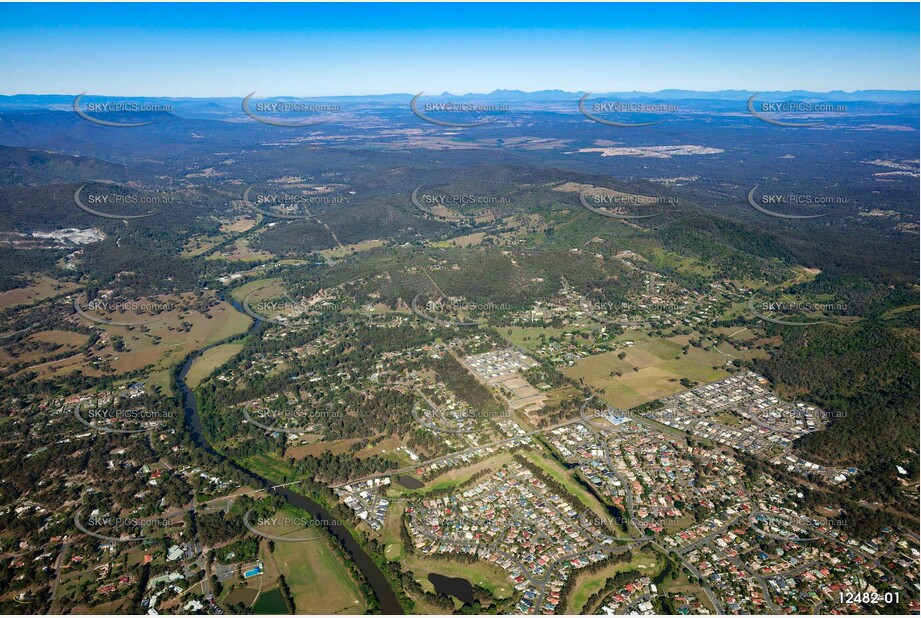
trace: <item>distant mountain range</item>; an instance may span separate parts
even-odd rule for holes
[[[896,103],[901,104],[919,104],[919,90],[871,90],[818,92],[802,90],[788,91],[763,91],[759,93],[758,101],[796,100],[802,101]],[[247,93],[241,93],[240,97],[144,97],[125,95],[104,95],[86,94],[81,103],[101,102],[114,99],[145,103],[157,103],[171,105],[175,111],[218,113],[224,110],[238,110],[242,99]],[[613,98],[632,101],[694,100],[705,101],[745,101],[756,92],[748,90],[703,91],[670,89],[654,92],[594,92],[592,98]],[[426,93],[426,98],[474,99],[481,101],[501,101],[525,103],[550,102],[556,103],[573,102],[585,95],[585,91],[570,92],[559,90],[546,90],[531,92],[516,90],[496,90],[489,93]],[[0,110],[18,111],[35,110],[58,110],[71,109],[76,95],[54,94],[45,95],[19,94],[15,95],[0,95]],[[407,103],[416,93],[404,93],[346,96],[297,97],[293,96],[259,97],[257,92],[255,98],[265,101],[292,101],[305,100],[347,104],[396,105]]]
[[[672,89],[653,92],[643,92],[637,91],[623,92],[593,93],[593,97],[614,97],[631,100],[644,100],[648,99],[665,100],[683,100],[694,99],[735,101],[746,100],[754,94],[759,93],[759,99],[781,99],[834,101],[909,102],[919,102],[919,90],[861,90],[850,92],[838,90],[827,92],[821,92],[800,90],[788,91],[761,91],[739,90],[703,91]],[[484,96],[488,98],[514,100],[561,100],[582,97],[586,91],[570,92],[558,90],[547,90],[529,93],[518,90],[497,90],[487,95],[474,95],[470,94],[462,96]]]

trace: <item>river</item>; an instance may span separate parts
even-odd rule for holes
[[[230,337],[197,350],[188,357],[181,369],[178,378],[185,418],[191,430],[193,439],[196,445],[223,459],[254,480],[256,485],[266,490],[284,497],[290,504],[311,514],[315,519],[332,522],[335,518],[330,515],[316,502],[310,498],[292,490],[291,486],[283,487],[275,487],[273,483],[257,474],[240,466],[214,450],[206,437],[200,417],[196,398],[186,381],[187,374],[195,359],[208,349],[227,342],[235,337]],[[345,527],[331,524],[325,526],[329,533],[339,539],[351,556],[352,560],[363,575],[376,596],[383,614],[404,614],[403,609],[384,574]],[[238,311],[244,313],[241,306],[233,298],[224,298]],[[260,324],[255,320],[246,334],[247,337]]]

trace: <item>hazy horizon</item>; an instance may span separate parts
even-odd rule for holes
[[[730,88],[718,90],[701,90],[678,88],[669,88],[653,91],[645,90],[589,91],[580,90],[572,91],[555,88],[547,88],[542,90],[495,89],[489,92],[433,91],[424,91],[424,97],[448,96],[463,97],[487,97],[494,96],[498,93],[514,93],[522,95],[531,95],[549,93],[579,96],[591,91],[592,97],[606,95],[661,95],[667,93],[686,93],[690,95],[722,94],[727,96],[736,95],[743,98],[757,92],[764,95],[798,93],[804,93],[818,95],[853,95],[866,92],[903,93],[921,94],[921,89],[901,89],[875,88],[848,90],[835,89],[822,91],[805,88],[782,90],[757,90],[742,88]],[[127,92],[123,93],[95,92],[28,92],[0,93],[0,97],[74,97],[83,95],[87,98],[100,97],[131,97],[185,100],[242,99],[249,93],[234,95],[199,95],[189,96],[164,94],[154,95],[144,95]],[[370,92],[354,94],[267,94],[257,93],[253,96],[258,99],[287,98],[358,98],[414,96],[420,92],[408,92],[390,91],[386,92]]]

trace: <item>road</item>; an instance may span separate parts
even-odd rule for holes
[[[718,536],[724,533],[741,519],[745,518],[748,514],[742,513],[718,528],[707,535],[696,540],[689,544],[684,546],[676,551],[681,555],[685,555],[694,549],[713,540]]]
[[[383,478],[412,472],[419,468],[486,449],[506,444],[572,424],[585,422],[580,417],[543,428],[530,431],[520,435],[495,441],[478,446],[472,447],[443,456],[415,463],[410,466],[356,478],[341,483],[330,485],[333,489],[378,478]],[[587,418],[593,418],[600,415],[596,414]]]
[[[625,501],[627,513],[628,525],[633,526],[642,537],[643,533],[635,523],[633,515],[634,511],[633,494],[625,479],[618,473],[615,466],[611,460],[608,441],[604,435],[592,426],[590,419],[602,416],[601,411],[591,416],[586,415],[586,409],[591,400],[589,398],[580,408],[580,417],[583,421],[583,425],[595,437],[603,452],[603,461],[610,471],[621,484],[624,489]],[[610,408],[606,413],[617,413],[618,411]]]
[[[399,469],[355,479],[335,486],[340,487],[344,485],[413,471],[418,468],[516,441],[562,427],[580,423],[595,437],[602,451],[604,462],[626,490],[625,502],[629,523],[640,533],[633,520],[634,503],[632,493],[622,477],[617,473],[612,461],[608,444],[602,431],[592,426],[590,420],[601,417],[603,413],[587,414],[588,400],[580,409],[579,417],[551,426],[527,432],[520,436],[499,440],[479,446],[470,448],[445,456],[432,459]],[[724,614],[725,610],[713,590],[707,585],[699,571],[684,557],[692,550],[704,544],[708,544],[745,517],[758,515],[760,511],[753,510],[749,513],[741,513],[707,535],[676,551],[683,566],[701,583],[701,588],[717,614]],[[562,557],[546,566],[542,576],[538,577],[528,571],[520,561],[495,547],[497,540],[489,547],[518,566],[529,582],[537,588],[539,593],[535,600],[535,610],[540,611],[546,597],[548,584],[556,566],[562,561],[570,559],[591,550],[584,550]],[[763,591],[766,607],[772,613],[779,613],[779,608],[774,604],[767,582],[767,578],[761,574],[751,574]],[[886,552],[880,553],[878,558],[847,545],[848,549],[865,558],[877,567],[888,573],[879,559],[885,556]],[[624,551],[650,539],[644,538],[632,540],[632,544],[617,546],[617,550]],[[466,541],[452,539],[448,541],[462,548],[469,548],[477,546]],[[609,553],[616,549],[591,540],[594,548]],[[840,541],[829,535],[815,531],[815,539],[824,538],[840,545]],[[650,544],[666,555],[670,552],[653,540]],[[746,489],[742,488],[744,503],[751,504],[751,497]],[[894,580],[899,582],[906,589],[911,589],[902,579],[890,573]],[[422,532],[430,539],[443,541],[447,539]],[[732,562],[745,571],[750,571],[736,558]],[[807,568],[815,563],[809,563],[791,571],[795,573]],[[659,429],[638,417],[638,421],[655,430]]]
[[[678,554],[683,566],[700,582],[700,586],[708,598],[712,606],[715,610],[716,614],[721,615],[725,614],[725,611],[715,594],[705,582],[702,574],[698,571],[696,567],[685,559],[683,555]],[[656,542],[651,542],[650,544],[664,554],[669,556],[669,551]]]
[[[641,603],[650,601],[651,599],[650,594],[646,593],[631,601],[626,604],[620,608],[617,612],[618,615],[625,615],[634,608]]]
[[[632,495],[626,483],[616,472],[612,464],[606,439],[589,423],[592,419],[602,417],[603,413],[586,414],[587,402],[581,407],[579,417],[548,427],[527,432],[521,436],[497,441],[477,447],[470,448],[450,455],[421,462],[409,467],[364,477],[334,486],[338,487],[375,478],[397,475],[437,462],[491,447],[500,445],[562,427],[579,423],[583,424],[596,438],[603,447],[605,462],[626,489],[628,518],[633,525],[633,508]],[[516,563],[531,583],[538,588],[539,594],[535,601],[535,608],[539,610],[543,604],[549,581],[555,566],[562,560],[568,560],[583,553],[584,551],[563,557],[547,566],[544,576],[540,579],[535,579],[521,563],[512,556],[500,552],[500,554]],[[712,591],[705,585],[701,585],[712,605],[721,614],[725,612]],[[630,540],[630,545],[619,545],[616,549],[625,551],[641,543],[650,542],[647,537]],[[703,579],[695,567],[681,557],[682,564],[698,579]],[[445,541],[445,539],[429,533],[420,527],[422,534],[433,540]],[[595,548],[613,554],[613,548],[592,542]],[[457,543],[452,543],[464,548],[470,548],[477,545],[464,541]],[[653,542],[665,556],[669,553],[665,548]],[[728,523],[724,528],[731,526],[738,518]],[[720,533],[723,529],[711,533],[710,537]]]
[[[603,544],[591,536],[586,529],[581,531],[583,536],[592,546],[559,557],[546,565],[540,575],[533,573],[516,557],[498,548],[505,534],[513,525],[520,524],[533,528],[538,522],[523,520],[510,521],[508,525],[497,533],[491,543],[473,542],[467,539],[437,535],[429,531],[417,518],[424,517],[424,511],[414,511],[410,517],[414,530],[433,541],[452,544],[465,550],[475,549],[484,547],[493,552],[514,563],[523,575],[539,592],[535,600],[535,608],[540,608],[544,603],[550,581],[559,564],[596,551],[611,554],[624,553],[645,540],[627,540],[610,537],[604,540],[615,542],[628,542],[628,544],[615,547]],[[540,494],[529,484],[524,487],[532,496],[537,511],[541,510],[537,505],[542,505],[555,512],[560,519],[566,520],[565,514],[544,495]],[[542,537],[550,545],[555,539],[548,538],[542,530],[537,530],[536,535]]]
[[[54,613],[56,593],[60,583],[60,579],[63,562],[66,553],[69,547],[70,541],[65,541],[56,559],[54,566],[55,575],[51,586],[49,598],[50,598],[50,603],[49,613]]]

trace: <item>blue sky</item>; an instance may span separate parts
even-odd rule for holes
[[[919,89],[919,4],[827,4],[469,4],[57,4],[0,4],[0,94],[39,93],[169,96],[216,96],[339,95],[430,92],[488,92],[495,89],[625,91],[654,91],[668,88],[778,90]]]

